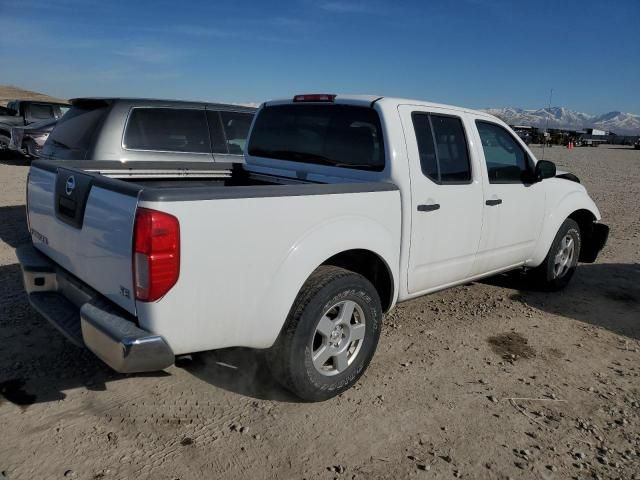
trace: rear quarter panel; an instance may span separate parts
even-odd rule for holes
[[[400,243],[400,193],[396,191],[257,198],[224,199],[161,203],[141,202],[141,206],[158,209],[176,215],[180,221],[181,243],[181,268],[179,281],[166,296],[154,303],[137,302],[138,317],[142,327],[164,336],[177,354],[234,346],[265,348],[271,346],[276,339],[299,290],[313,270],[333,255],[349,249],[368,249],[379,255],[389,266],[397,283]]]

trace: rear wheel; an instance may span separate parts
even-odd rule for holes
[[[306,281],[294,303],[281,333],[268,355],[270,368],[277,381],[301,398],[310,401],[326,400],[350,388],[365,371],[376,349],[380,333],[382,315],[379,297],[373,285],[359,274],[335,266],[321,266]]]
[[[577,266],[581,245],[581,238],[580,229],[577,223],[571,219],[567,219],[560,227],[545,259],[542,264],[531,271],[531,276],[536,286],[544,290],[555,291],[565,288],[571,280]]]

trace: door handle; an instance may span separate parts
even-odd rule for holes
[[[502,199],[491,199],[493,200],[488,200],[484,203],[489,206],[495,206],[501,204],[502,204]]]
[[[417,210],[421,212],[427,212],[434,211],[440,209],[440,204],[421,204],[417,206]]]

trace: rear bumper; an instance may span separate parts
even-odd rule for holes
[[[30,244],[19,247],[16,251],[22,270],[24,283],[31,305],[77,346],[85,346],[99,358],[115,370],[122,373],[143,372],[161,370],[173,364],[175,357],[172,350],[162,336],[155,335],[138,327],[132,317],[101,297],[98,293],[59,267]]]
[[[580,257],[579,261],[587,263],[593,263],[602,249],[603,249],[606,244],[610,230],[607,225],[599,223],[593,223],[593,225],[589,232],[585,232],[582,245],[581,246]]]

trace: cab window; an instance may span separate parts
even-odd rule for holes
[[[499,125],[489,122],[477,120],[476,123],[480,137],[487,167],[488,177],[490,183],[517,183],[524,182],[531,169],[529,157],[521,146],[506,129]]]

